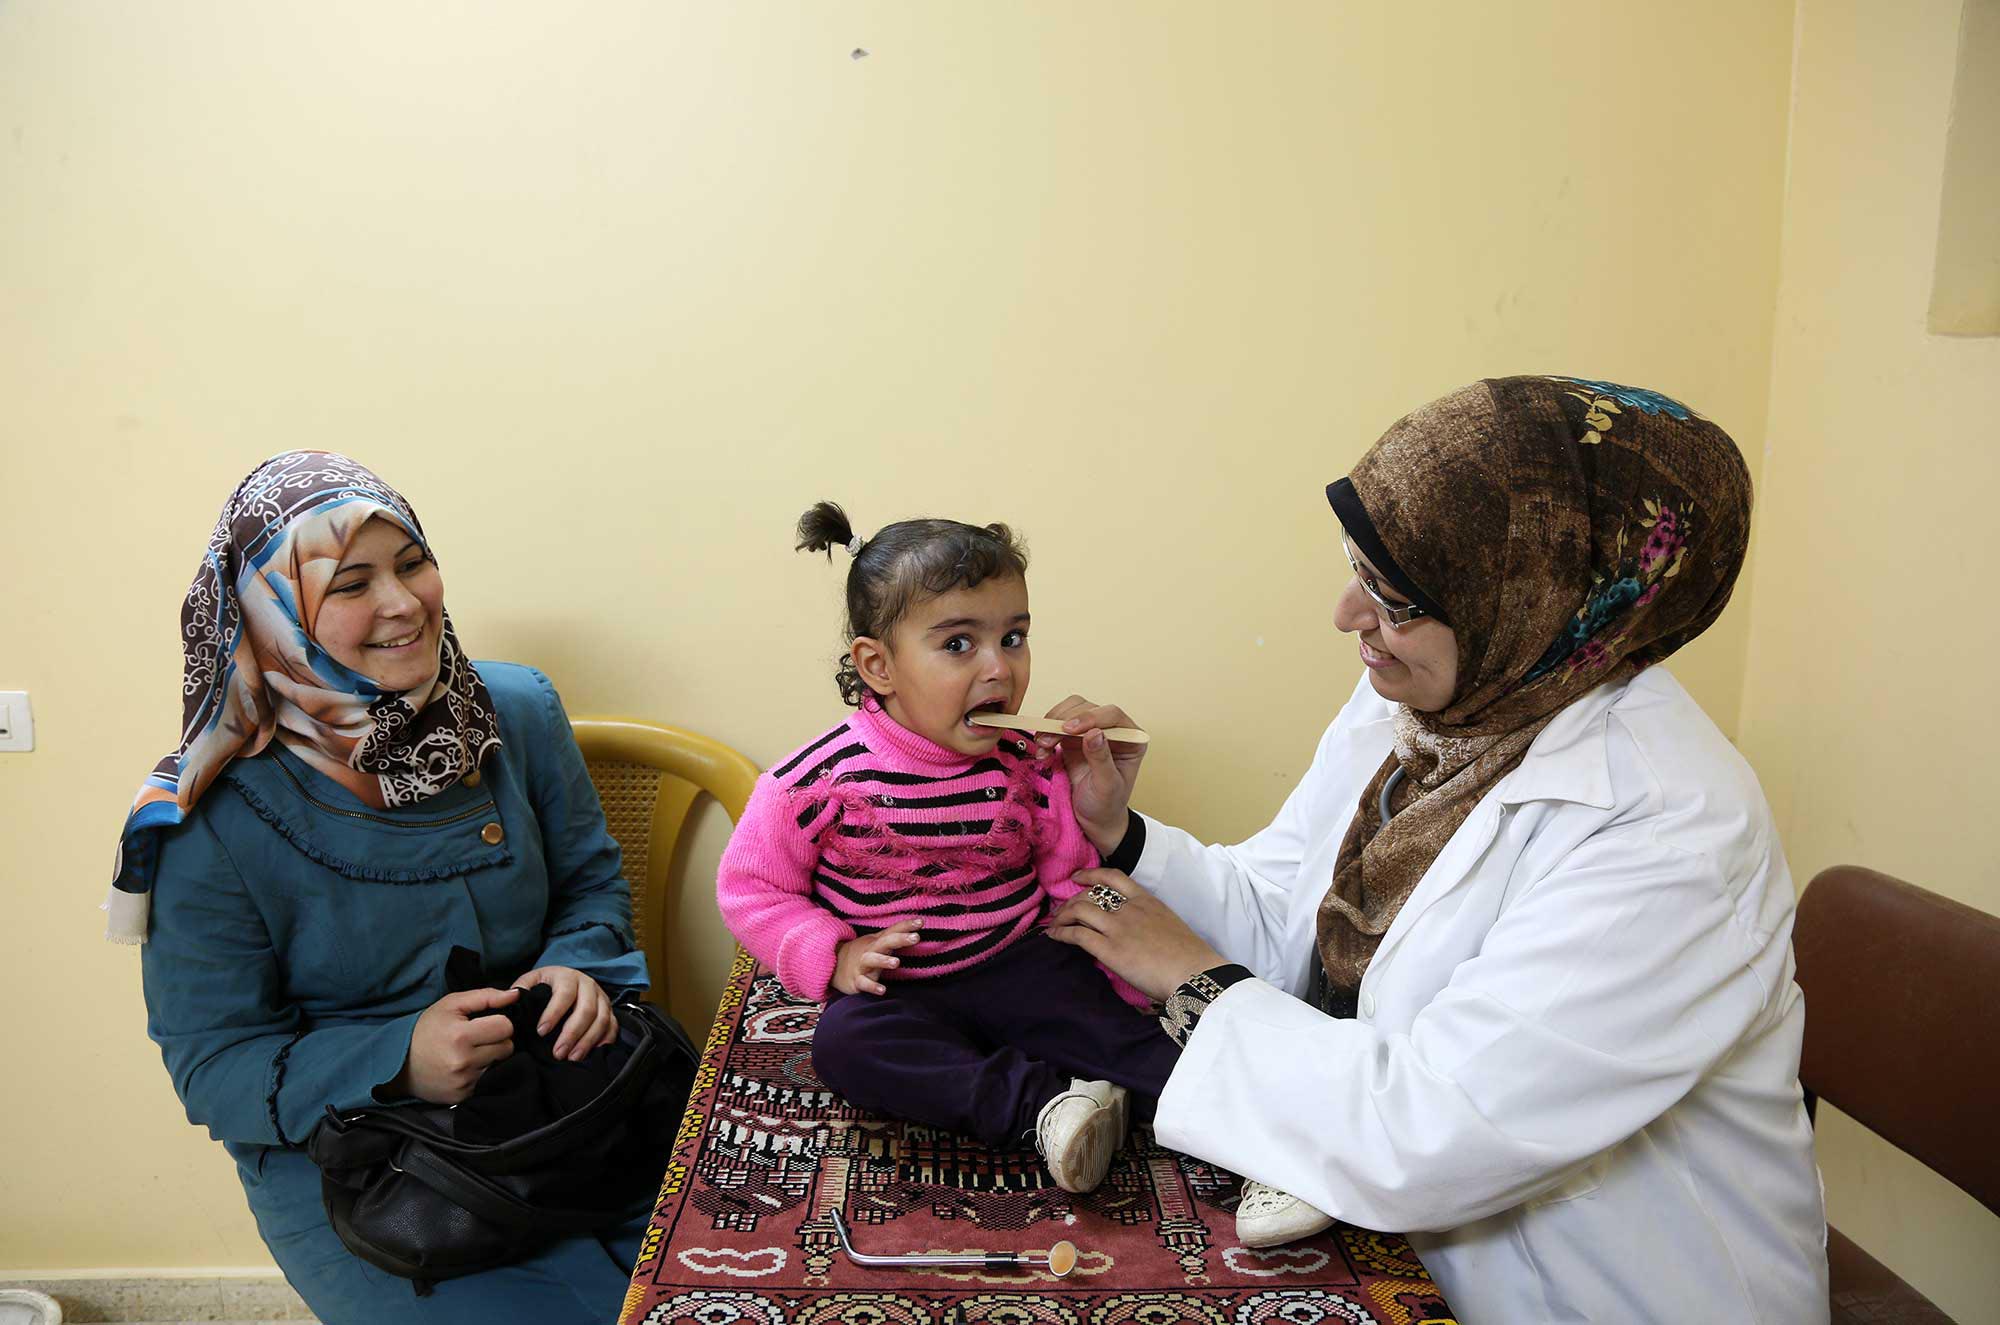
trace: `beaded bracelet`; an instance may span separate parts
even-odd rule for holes
[[[1183,983],[1165,1000],[1158,1018],[1162,1028],[1178,1045],[1185,1047],[1209,1005],[1229,987],[1243,980],[1253,978],[1249,970],[1238,964],[1225,964],[1196,974]]]

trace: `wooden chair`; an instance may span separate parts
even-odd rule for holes
[[[603,806],[610,833],[621,847],[625,876],[632,888],[634,931],[652,974],[651,1000],[665,1007],[671,968],[667,950],[677,893],[673,882],[677,844],[697,798],[705,793],[718,802],[733,823],[740,819],[760,770],[746,756],[710,738],[678,728],[633,720],[584,718],[573,721],[574,733]]]
[[[2000,919],[1873,870],[1839,865],[1816,875],[1800,900],[1794,932],[1797,980],[1804,992],[1807,1012],[1800,1074],[1810,1108],[1822,1097],[2000,1214],[2000,1147],[1993,1138],[1996,1103],[2000,1090]],[[1950,1322],[1932,1303],[1838,1231],[1828,1228],[1833,1325],[1845,1322]]]

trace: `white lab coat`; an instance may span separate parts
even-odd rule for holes
[[[1520,765],[1491,789],[1439,855],[1387,932],[1359,990],[1359,1020],[1329,1019],[1301,1000],[1315,953],[1316,914],[1361,791],[1391,749],[1391,708],[1364,680],[1322,739],[1312,766],[1269,827],[1238,846],[1209,846],[1151,819],[1134,875],[1227,956],[1261,977],[1232,986],[1206,1012],[1162,1095],[1155,1126],[1161,1142],[1289,1191],[1359,1227],[1404,1232],[1466,1325],[1548,1322],[1825,1322],[1828,1317],[1823,1201],[1797,1075],[1804,1012],[1790,946],[1795,896],[1767,806],[1753,772],[1671,675],[1657,667],[1579,699],[1540,733]]]

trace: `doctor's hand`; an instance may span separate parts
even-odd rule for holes
[[[843,994],[867,993],[880,996],[886,992],[886,987],[876,978],[881,971],[901,965],[896,952],[920,941],[920,923],[915,920],[903,920],[879,932],[846,941],[838,948],[835,972],[831,982],[832,988]]]
[[[1046,754],[1059,746],[1071,786],[1073,810],[1080,829],[1102,855],[1111,853],[1124,837],[1131,796],[1147,746],[1108,741],[1101,728],[1137,726],[1120,707],[1094,704],[1074,694],[1052,707],[1045,716],[1064,721],[1067,735],[1038,735],[1039,754]]]
[[[1086,889],[1065,903],[1051,919],[1047,933],[1056,940],[1078,946],[1156,1002],[1162,1002],[1183,982],[1199,972],[1224,964],[1226,960],[1163,903],[1118,870],[1098,868],[1078,872],[1073,878]]]

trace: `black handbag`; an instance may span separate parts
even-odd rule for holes
[[[672,1018],[628,992],[614,1002],[619,1038],[579,1063],[558,1063],[534,1028],[551,992],[537,985],[506,1009],[516,1026],[515,1053],[483,1074],[473,1096],[457,1107],[417,1102],[338,1113],[332,1109],[307,1140],[307,1153],[322,1172],[322,1193],[331,1225],[349,1251],[390,1274],[413,1280],[421,1297],[433,1283],[512,1264],[560,1238],[616,1225],[639,1213],[657,1190],[692,1083],[697,1053],[685,1032]]]

